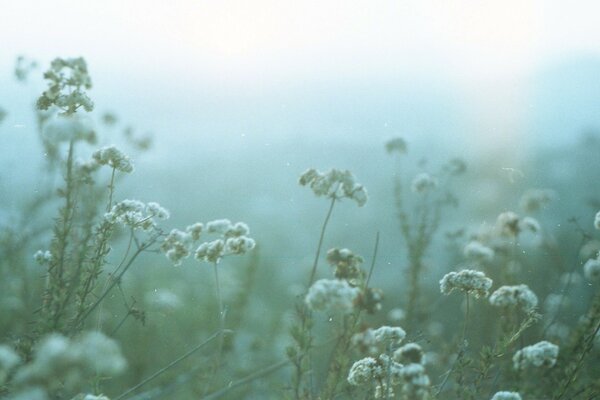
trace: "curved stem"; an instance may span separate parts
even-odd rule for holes
[[[315,257],[312,268],[309,280],[308,287],[310,287],[314,281],[315,276],[319,258],[324,238],[325,232],[335,204],[335,202],[337,199],[335,195],[333,195],[331,201],[330,206],[322,227]]]

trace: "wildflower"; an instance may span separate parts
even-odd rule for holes
[[[441,293],[448,295],[455,290],[461,290],[468,294],[473,293],[477,298],[482,297],[487,297],[487,296],[492,285],[492,280],[486,277],[484,273],[479,271],[465,269],[458,272],[451,272],[445,275],[440,282],[440,287]]]
[[[521,228],[519,223],[520,219],[518,215],[513,212],[509,211],[500,214],[497,219],[497,223],[496,224],[498,228],[500,233],[505,236],[517,236],[520,232]]]
[[[529,213],[535,212],[543,208],[550,203],[554,196],[554,192],[550,190],[546,189],[531,189],[526,191],[524,195],[520,198],[519,206],[524,212]]]
[[[405,154],[407,150],[407,144],[405,140],[401,138],[398,138],[400,137],[389,140],[385,145],[386,151],[391,154],[392,153],[396,152],[400,154]]]
[[[512,306],[517,307],[526,312],[530,311],[536,307],[538,303],[537,296],[531,291],[527,285],[521,284],[522,285],[510,286],[502,286],[491,294],[489,298],[490,304],[497,307],[508,307]]]
[[[50,264],[52,260],[52,253],[48,250],[44,251],[42,250],[38,250],[34,255],[33,257],[36,262],[42,266]]]
[[[437,185],[437,181],[438,180],[426,173],[421,173],[414,178],[412,182],[412,191],[416,193],[426,193],[434,189]]]
[[[355,362],[350,369],[347,379],[349,384],[356,386],[368,384],[382,377],[384,372],[382,367],[374,357],[367,357]]]
[[[92,372],[109,376],[116,375],[124,371],[127,364],[121,353],[119,346],[114,340],[106,336],[102,333],[98,331],[92,331],[85,333],[76,339],[75,343],[71,345],[79,354],[80,361]]]
[[[414,363],[419,364],[423,364],[423,357],[424,355],[421,346],[415,343],[409,343],[401,347],[396,350],[393,355],[394,360],[400,363],[404,363],[409,364]]]
[[[523,369],[530,366],[535,367],[551,367],[555,365],[558,355],[559,347],[547,341],[542,341],[524,348],[516,352],[513,358],[513,364],[515,369]]]
[[[600,230],[600,212],[599,210],[595,216],[594,224],[595,228]]]
[[[98,395],[86,394],[80,399],[83,400],[110,400],[109,398],[103,395]],[[77,400],[79,399],[75,399],[73,400]]]
[[[146,206],[143,202],[136,200],[130,200],[126,199],[114,205],[109,212],[104,215],[105,220],[110,223],[119,223],[125,226],[135,229],[140,229],[148,231],[155,227],[152,217],[145,214]]]
[[[113,145],[105,147],[94,152],[92,156],[97,163],[101,165],[107,165],[119,171],[127,173],[131,173],[133,170],[133,166],[128,156],[123,153]]]
[[[402,321],[405,317],[405,313],[403,309],[399,308],[394,308],[389,311],[387,315],[387,319],[391,322],[397,322],[395,323]]]
[[[519,393],[517,392],[500,391],[500,392],[495,393],[491,400],[520,400],[522,399]]]
[[[586,278],[590,281],[596,281],[600,279],[600,259],[589,259],[584,265],[584,274]]]
[[[190,234],[192,239],[192,240],[197,241],[199,240],[204,227],[203,224],[198,222],[194,224],[187,227],[186,228],[186,232]]]
[[[361,353],[371,354],[375,354],[379,351],[377,342],[374,333],[374,329],[369,328],[361,332],[354,334],[351,339],[351,343],[358,348]]]
[[[406,333],[403,329],[399,327],[382,326],[373,331],[374,337],[377,342],[385,344],[398,344],[406,337]]]
[[[311,168],[303,173],[299,179],[300,185],[304,186],[309,185],[317,197],[324,196],[338,199],[341,198],[347,198],[356,202],[359,207],[363,206],[367,202],[368,198],[366,189],[361,184],[355,183],[353,175],[347,170],[332,169],[327,172],[323,173]]]
[[[93,110],[93,103],[86,93],[84,89],[90,89],[92,86],[86,63],[83,58],[73,58],[65,59],[57,58],[52,61],[50,69],[44,73],[44,78],[48,80],[49,88],[43,92],[37,102],[37,108],[41,110],[47,110],[53,105],[58,107],[63,110],[65,115],[69,115],[75,113],[81,106],[88,112]]]
[[[423,399],[426,397],[430,383],[430,378],[426,375],[424,366],[417,363],[412,363],[404,366],[401,370],[401,377],[403,381],[402,390],[406,398],[415,399]]]
[[[342,249],[332,248],[327,253],[326,259],[329,264],[335,267],[335,271],[334,274],[336,278],[348,280],[352,284],[357,286],[364,277],[364,272],[360,269],[360,265],[364,262],[363,258],[353,253],[353,252],[346,248]]]
[[[15,76],[18,81],[22,82],[26,81],[29,74],[33,69],[37,68],[38,64],[35,60],[29,60],[21,55],[17,57],[14,72]]]
[[[374,314],[375,312],[380,310],[382,307],[381,303],[383,299],[383,292],[381,289],[368,287],[365,291],[360,292],[358,297],[356,301],[357,308],[365,310],[370,314]]]
[[[97,137],[92,120],[88,117],[75,114],[76,115],[57,115],[50,117],[43,125],[42,132],[42,136],[47,142],[54,143],[77,141],[83,141],[92,144],[96,142]]]
[[[218,239],[213,241],[209,242],[202,243],[197,249],[195,253],[195,258],[200,261],[203,261],[213,263],[218,263],[225,254],[225,243],[222,239]]]
[[[338,312],[346,314],[351,313],[354,308],[354,303],[360,291],[358,288],[351,287],[346,281],[337,279],[333,280],[323,279],[315,282],[310,288],[305,298],[306,303],[310,309],[331,312]]]
[[[207,223],[206,225],[206,229],[208,233],[213,233],[224,234],[233,227],[230,220],[226,219],[218,219],[220,220],[215,220]]]
[[[191,235],[176,229],[173,229],[166,237],[161,245],[160,249],[164,252],[167,258],[176,266],[181,265],[182,261],[190,255]]]
[[[169,219],[170,215],[169,211],[164,208],[159,204],[155,202],[149,202],[146,206],[146,213],[151,216],[163,220]]]
[[[464,254],[467,258],[471,259],[484,261],[489,262],[494,258],[495,253],[493,249],[489,247],[484,245],[480,242],[476,240],[473,240],[466,245],[464,249]]]
[[[224,254],[229,255],[241,255],[251,250],[255,247],[255,241],[251,238],[244,236],[238,236],[234,237],[226,238],[225,245]]]
[[[538,221],[535,219],[531,217],[526,217],[521,220],[520,219],[519,226],[520,230],[524,231],[528,231],[535,234],[541,232],[541,227]]]

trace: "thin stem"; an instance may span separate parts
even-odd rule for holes
[[[461,345],[466,339],[466,335],[468,323],[470,307],[469,295],[467,291],[466,295],[466,305],[465,318],[462,336],[461,341]]]
[[[226,332],[219,330],[213,334],[208,338],[204,341],[190,350],[186,353],[173,361],[153,374],[136,385],[115,398],[114,400],[120,400],[124,398],[128,395],[154,379],[175,366],[184,360],[203,347],[218,336],[221,336],[225,333],[230,333],[230,331]]]
[[[230,391],[240,386],[244,385],[278,370],[283,367],[290,363],[290,360],[283,360],[279,362],[256,372],[236,381],[230,382],[227,386],[212,393],[200,399],[202,400],[211,400],[216,399],[221,397]]]
[[[367,278],[365,282],[364,288],[365,290],[367,289],[370,282],[371,277],[374,270],[376,259],[376,258],[378,251],[380,234],[379,231],[376,234],[376,236],[375,243],[373,253],[371,264]]]
[[[315,257],[312,268],[308,285],[309,288],[314,281],[320,254],[324,238],[325,232],[335,204],[337,198],[334,194],[331,199],[330,206],[322,227]]]
[[[113,166],[112,170],[110,183],[108,187],[109,189],[109,197],[106,211],[109,212],[111,211],[114,191],[114,186],[115,172],[116,168],[114,167]]]

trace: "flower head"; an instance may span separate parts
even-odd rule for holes
[[[405,154],[407,150],[407,144],[405,140],[399,137],[389,140],[385,145],[386,151],[391,154],[392,153],[396,152],[400,154]]]
[[[487,297],[487,296],[492,285],[492,280],[486,277],[484,273],[479,271],[465,269],[458,272],[451,272],[445,275],[440,282],[440,289],[442,293],[447,295],[455,290],[459,290],[469,294],[474,294],[476,298],[483,297]]]
[[[513,364],[515,369],[524,369],[528,367],[550,367],[555,366],[559,351],[558,346],[546,341],[542,341],[524,348],[516,352],[513,358]]]
[[[598,259],[589,259],[584,265],[584,274],[586,278],[590,281],[596,281],[600,280],[600,259],[596,258]]]
[[[87,65],[84,59],[80,57],[67,59],[57,58],[52,61],[50,69],[44,73],[44,78],[48,80],[48,89],[42,93],[37,102],[38,109],[43,110],[47,110],[52,106],[56,106],[63,110],[63,113],[67,115],[75,113],[81,107],[88,111],[92,111],[94,105],[84,90],[92,87],[91,80],[87,69]]]
[[[523,400],[518,392],[516,392],[500,391],[500,392],[495,393],[491,400]]]
[[[521,284],[522,285],[510,286],[502,286],[491,294],[489,298],[490,304],[497,307],[517,307],[526,312],[530,311],[536,307],[538,303],[537,296],[531,291],[527,285]]]
[[[428,192],[436,188],[438,183],[436,178],[433,177],[426,173],[420,173],[413,179],[411,188],[413,192],[423,194]]]
[[[599,210],[595,216],[594,224],[595,228],[600,230],[600,212]]]
[[[340,312],[346,314],[351,313],[354,309],[354,303],[360,292],[360,289],[350,286],[345,280],[333,279],[335,280],[322,279],[313,283],[308,292],[305,298],[305,302],[310,309],[315,310],[331,312]]]
[[[367,201],[368,198],[366,189],[361,184],[355,183],[354,176],[347,170],[332,169],[327,172],[323,173],[311,168],[303,173],[299,179],[300,185],[305,186],[309,185],[317,197],[323,196],[337,198],[347,198],[355,201],[359,207],[363,206]]]
[[[128,156],[122,152],[113,145],[105,147],[94,152],[92,156],[97,163],[101,165],[107,165],[119,171],[127,173],[131,173],[133,170],[133,166]]]

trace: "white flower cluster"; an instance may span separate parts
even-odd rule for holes
[[[404,394],[405,398],[418,400],[427,398],[428,389],[430,385],[430,380],[428,376],[425,372],[425,368],[422,364],[416,363],[411,363],[403,367],[400,372],[400,375],[402,379],[402,393]]]
[[[464,255],[468,258],[473,260],[489,262],[492,261],[495,255],[495,251],[491,248],[487,246],[476,240],[473,240],[467,244],[464,248]]]
[[[196,260],[212,263],[218,263],[222,257],[229,255],[241,255],[251,250],[255,247],[255,242],[252,238],[248,237],[249,229],[245,223],[241,222],[233,224],[227,218],[210,222],[206,224],[206,232],[213,233],[221,235],[221,238],[208,242],[203,243],[196,249],[195,256]],[[188,228],[193,235],[194,225]]]
[[[364,273],[360,267],[364,260],[361,256],[355,254],[350,250],[346,248],[341,249],[333,248],[327,251],[326,261],[335,268],[334,276],[339,279],[344,279],[349,281],[352,285],[356,286],[360,285],[362,278],[364,278]]]
[[[541,227],[538,221],[531,217],[520,218],[519,215],[511,211],[508,211],[500,214],[497,218],[496,226],[501,236],[516,237],[523,231],[528,231],[535,234],[541,232]]]
[[[399,327],[382,326],[374,330],[373,334],[376,341],[383,344],[392,344],[397,345],[406,337],[406,333],[403,329]]]
[[[351,172],[347,170],[332,169],[324,173],[311,168],[306,171],[300,176],[299,181],[300,185],[304,186],[309,185],[316,196],[322,196],[340,198],[347,198],[356,202],[360,208],[366,203],[368,198],[366,190],[362,184],[355,183],[355,179]]]
[[[405,154],[407,151],[407,144],[405,140],[401,138],[398,138],[400,137],[389,140],[385,145],[386,150],[388,153],[392,153],[396,152],[400,154]]]
[[[440,287],[441,293],[447,295],[455,290],[459,290],[469,294],[474,294],[476,298],[483,297],[487,297],[490,289],[493,283],[491,279],[486,277],[484,273],[479,271],[466,269],[458,272],[451,272],[445,275],[440,282]]]
[[[118,223],[133,229],[141,229],[145,231],[150,231],[156,228],[156,224],[153,218],[164,219],[169,219],[169,212],[157,203],[151,202],[147,204],[137,200],[123,200],[112,207],[110,212],[104,215],[104,220],[111,224]]]
[[[522,400],[522,398],[518,392],[501,391],[494,394],[491,400]]]
[[[64,114],[72,114],[82,107],[89,112],[93,110],[93,103],[86,93],[84,89],[90,89],[92,86],[86,63],[84,59],[80,57],[78,58],[63,59],[57,58],[52,61],[50,69],[44,73],[44,78],[48,80],[49,87],[41,96],[36,103],[39,110],[47,110],[54,105],[64,110]]]
[[[175,265],[180,265],[184,259],[190,255],[193,247],[200,239],[203,232],[211,234],[219,234],[221,238],[211,241],[202,243],[195,249],[195,258],[200,261],[214,263],[218,263],[223,256],[230,255],[240,255],[252,250],[255,246],[255,241],[247,236],[249,233],[249,228],[245,223],[241,222],[233,224],[228,219],[222,219],[209,222],[205,225],[199,222],[187,227],[185,231],[174,229],[167,236],[161,245],[161,249],[169,260]]]
[[[308,292],[305,298],[305,302],[310,309],[319,311],[334,312],[339,312],[345,314],[351,313],[354,309],[355,302],[360,293],[360,289],[350,286],[346,280],[335,279],[331,280],[327,279],[322,279],[313,283]]]
[[[556,196],[552,190],[544,189],[530,189],[524,193],[520,200],[519,205],[522,210],[527,213],[535,212],[543,208]]]
[[[418,193],[426,193],[436,188],[438,183],[436,178],[433,177],[426,173],[420,173],[413,179],[411,187],[413,192]]]
[[[524,348],[516,352],[513,358],[513,363],[515,370],[524,369],[530,366],[535,367],[550,367],[555,366],[559,351],[558,346],[546,341],[542,341]]]
[[[91,144],[95,143],[97,138],[93,122],[89,117],[76,114],[71,115],[56,115],[49,118],[43,125],[42,134],[44,139],[50,143],[56,144],[61,142],[80,141],[84,141]]]
[[[584,265],[584,274],[586,278],[590,281],[596,281],[600,280],[600,255],[595,259],[589,259]]]
[[[14,379],[18,386],[33,385],[38,385],[51,390],[59,386],[73,389],[78,387],[94,376],[112,376],[123,372],[126,366],[126,362],[117,343],[100,332],[88,332],[75,339],[70,339],[58,334],[51,334],[40,341],[35,349],[33,361],[24,365],[15,372]]]
[[[92,156],[97,163],[101,165],[107,165],[111,167],[116,170],[127,173],[131,173],[133,170],[133,166],[128,156],[122,152],[113,145],[105,147],[94,152]]]
[[[423,364],[423,360],[424,354],[421,346],[416,343],[408,343],[394,351],[393,359],[398,362],[402,363],[413,364],[411,363]]]
[[[14,72],[15,76],[18,81],[22,82],[26,81],[29,74],[33,69],[37,68],[38,64],[35,60],[31,60],[21,55],[16,58],[16,60]]]
[[[34,255],[33,257],[35,261],[39,264],[43,266],[45,266],[51,263],[52,259],[53,259],[52,254],[49,250],[44,251],[42,250],[38,250]]]
[[[538,303],[538,297],[530,289],[526,284],[520,284],[522,285],[508,286],[502,286],[492,293],[489,298],[490,304],[497,307],[517,307],[526,312],[530,311],[536,307]]]
[[[595,216],[594,225],[595,228],[600,230],[600,212],[599,210]]]

